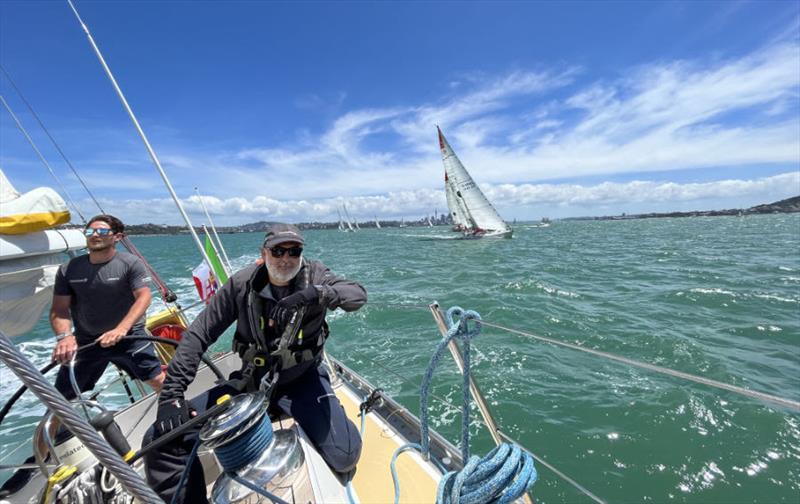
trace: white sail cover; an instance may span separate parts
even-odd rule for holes
[[[39,188],[24,194],[17,193],[0,169],[0,222],[4,227],[0,237],[0,328],[6,335],[14,336],[26,333],[37,323],[42,311],[50,304],[55,277],[59,265],[67,259],[63,252],[82,249],[86,243],[83,233],[80,229],[64,230],[44,229],[57,223],[69,221],[69,214],[63,201],[51,188]]]
[[[40,187],[21,194],[14,188],[0,168],[0,235],[20,235],[51,228],[69,222],[70,214],[64,201],[59,194],[49,187]]]
[[[463,210],[468,221],[466,225],[471,228],[476,228],[488,232],[508,233],[512,230],[504,221],[485,196],[464,167],[448,143],[441,131],[437,126],[440,147],[446,174],[446,178],[452,186],[452,196]]]

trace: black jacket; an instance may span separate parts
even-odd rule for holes
[[[209,304],[185,332],[176,352],[170,363],[159,399],[159,403],[183,397],[184,392],[195,377],[202,354],[217,340],[232,323],[237,322],[234,338],[239,344],[253,345],[264,333],[260,331],[261,319],[275,303],[274,299],[265,298],[259,294],[268,284],[267,269],[262,265],[253,265],[235,273],[212,298]],[[319,303],[306,309],[301,325],[306,341],[315,341],[320,331],[324,330],[324,319],[326,310],[340,308],[346,311],[356,311],[368,301],[364,287],[359,284],[337,276],[319,261],[304,261],[303,267],[308,274],[308,283],[318,289]],[[281,374],[280,384],[286,383],[312,366],[315,362],[306,362],[291,369],[289,373]],[[292,292],[304,287],[299,285],[292,285]],[[302,269],[295,278],[305,277]],[[267,334],[267,345],[273,345]]]

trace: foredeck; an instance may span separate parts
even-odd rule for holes
[[[364,503],[390,503],[394,501],[394,487],[390,469],[390,463],[392,456],[397,449],[407,442],[402,436],[392,429],[377,415],[370,413],[367,417],[362,438],[362,451],[352,485],[357,501]],[[440,477],[437,471],[416,452],[412,450],[403,453],[397,460],[396,465],[401,490],[400,503],[429,503],[435,501],[437,485]],[[360,426],[359,407],[361,400],[345,386],[337,386],[335,391],[348,416],[356,426]]]

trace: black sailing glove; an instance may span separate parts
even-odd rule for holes
[[[318,303],[319,301],[319,294],[317,290],[314,286],[309,286],[304,289],[289,295],[279,301],[272,309],[270,313],[270,325],[273,326],[273,321],[278,324],[278,327],[284,327],[291,319],[292,313],[302,307]]]
[[[191,417],[186,400],[181,398],[167,401],[168,402],[159,403],[158,407],[156,420],[154,424],[154,438],[157,438],[177,428],[182,424],[187,422]]]

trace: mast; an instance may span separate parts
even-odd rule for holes
[[[71,0],[67,0],[69,5],[85,33],[89,42],[93,49],[105,72],[136,129],[165,185],[185,222],[194,241],[203,258],[210,266],[211,262],[191,222],[171,184],[156,154],[116,80],[106,62],[92,36],[88,28],[80,16],[76,8]]]

